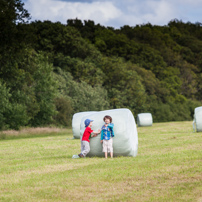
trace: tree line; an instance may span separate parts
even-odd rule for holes
[[[65,126],[71,125],[71,119],[73,114],[80,111],[96,111],[114,108],[129,108],[136,117],[139,112],[152,112],[154,122],[192,120],[194,108],[201,105],[202,91],[202,24],[198,22],[194,23],[186,23],[176,19],[172,20],[166,26],[159,26],[148,24],[137,25],[132,27],[127,25],[117,29],[96,24],[91,20],[68,19],[66,24],[56,23],[49,21],[39,21],[29,22],[30,15],[20,0],[0,0],[0,44],[0,92],[1,96],[0,103],[0,129],[18,129],[22,126],[42,126],[51,124]]]

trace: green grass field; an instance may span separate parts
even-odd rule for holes
[[[138,128],[139,148],[137,157],[120,157],[111,159],[97,158],[92,158],[72,159],[72,155],[80,153],[80,140],[76,139],[72,139],[72,133],[71,129],[45,130],[26,130],[18,133],[10,132],[1,134],[0,147],[0,201],[25,202],[35,202],[88,201],[158,201],[191,201],[202,202],[202,133],[192,133],[192,122],[171,122],[169,123],[157,123],[150,127],[146,127]]]

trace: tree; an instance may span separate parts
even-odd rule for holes
[[[107,92],[102,86],[98,85],[96,85],[93,87],[85,82],[84,81],[78,82],[74,81],[72,75],[68,72],[63,71],[59,68],[57,68],[57,73],[55,73],[55,80],[57,81],[59,88],[58,86],[59,89],[57,97],[62,97],[66,99],[71,101],[71,105],[73,109],[72,114],[74,111],[74,113],[82,111],[98,111],[107,109],[109,106]]]
[[[24,49],[27,45],[25,38],[26,32],[24,34],[24,30],[19,29],[20,24],[25,23],[29,18],[29,14],[27,10],[23,8],[24,4],[19,0],[1,0],[0,3],[0,45],[1,43],[0,50],[0,78],[1,78],[7,82],[8,81],[12,80],[16,80],[16,77],[20,76],[21,72],[18,68],[18,63],[24,55]]]
[[[22,40],[18,34],[17,24],[19,23],[23,23],[30,19],[29,17],[30,15],[27,10],[23,8],[24,5],[25,4],[20,1],[22,0],[1,0],[0,3],[0,41],[1,45],[0,50],[2,51],[12,46],[16,46],[14,45],[20,40]]]
[[[28,117],[26,113],[26,106],[22,104],[16,103],[12,103],[12,96],[9,88],[6,88],[6,85],[0,81],[0,92],[1,96],[0,103],[0,130],[5,129],[11,128],[12,129],[18,129],[21,128],[19,127],[28,123]]]

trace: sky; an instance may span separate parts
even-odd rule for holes
[[[168,24],[172,20],[176,19],[181,20],[186,23],[187,22],[195,23],[198,22],[202,22],[202,0],[21,0],[25,4],[24,7],[31,15],[31,21],[40,20],[40,21],[49,20],[53,22],[61,22],[62,24],[66,24],[68,19],[72,19],[89,20],[93,20],[97,24],[117,28],[117,29],[126,25],[133,26],[140,25],[150,23],[153,25],[158,25],[163,26]]]

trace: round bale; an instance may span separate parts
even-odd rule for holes
[[[114,123],[114,132],[115,136],[113,138],[113,152],[114,156],[130,156],[134,157],[137,155],[138,149],[138,135],[135,121],[134,117],[132,113],[129,109],[123,108],[121,109],[115,109],[97,112],[97,113],[90,114],[89,116],[85,117],[82,118],[81,123],[80,130],[81,128],[80,134],[82,138],[82,136],[85,129],[84,122],[86,118],[93,120],[92,130],[96,131],[101,128],[104,124],[104,123],[103,119],[105,115],[108,115],[112,117],[112,123]],[[104,152],[102,152],[102,145],[100,141],[101,139],[100,133],[97,137],[94,137],[90,139],[90,151],[87,156],[91,157],[93,156],[104,157]]]
[[[153,122],[152,116],[151,113],[141,113],[137,115],[137,123],[139,127],[148,126],[152,126]]]
[[[80,126],[81,120],[83,117],[96,112],[97,111],[88,111],[84,112],[79,112],[74,114],[72,120],[72,128],[73,136],[75,139],[79,139],[80,137]]]
[[[196,109],[195,107],[194,114],[194,119],[193,124],[194,132],[196,129],[197,132],[201,132],[202,130],[202,107],[197,107]]]

